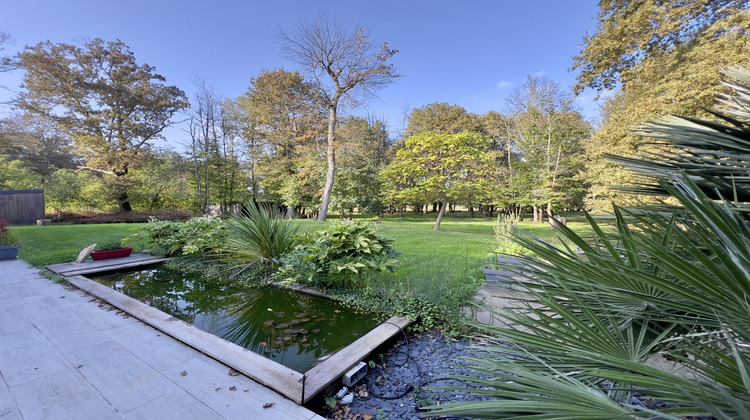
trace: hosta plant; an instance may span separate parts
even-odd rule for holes
[[[374,272],[392,270],[397,264],[396,252],[392,245],[392,240],[381,236],[373,224],[359,221],[338,221],[312,234],[301,235],[294,250],[285,256],[276,276],[281,282],[308,284],[332,288],[350,288],[360,286],[367,275]]]

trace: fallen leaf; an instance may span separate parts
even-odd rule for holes
[[[182,371],[181,374],[181,376],[186,376],[187,374],[187,372],[186,371]]]
[[[366,420],[370,420],[374,418],[374,416],[373,415],[369,413],[365,413],[364,415],[363,413],[363,419]]]
[[[234,386],[233,386],[229,388],[229,391],[236,391],[237,388]]]
[[[79,369],[83,367],[82,363],[81,365],[79,365],[78,364],[77,369]]]
[[[249,392],[249,389],[245,389],[244,392]]]
[[[239,372],[233,368],[230,368],[229,372],[229,376],[239,376],[240,374],[240,372]]]
[[[60,296],[60,298],[65,298],[65,296]]]
[[[335,313],[339,313],[342,311],[338,310],[334,310]]]
[[[276,404],[272,402],[273,403],[265,403],[263,406],[264,409],[270,408],[274,406]]]
[[[221,387],[219,387],[214,390],[218,392],[220,389],[221,391]]]

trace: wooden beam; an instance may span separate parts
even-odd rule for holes
[[[398,317],[392,317],[374,329],[351,344],[314,367],[305,373],[304,395],[303,403],[307,402],[313,397],[324,389],[365,358],[378,347],[408,326],[412,321]]]

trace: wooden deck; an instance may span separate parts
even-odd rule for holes
[[[229,366],[276,391],[299,404],[305,404],[384,343],[410,325],[411,321],[402,318],[394,317],[386,321],[368,333],[303,374],[299,373],[260,355],[193,326],[110,288],[83,276],[87,274],[110,271],[131,269],[163,262],[168,259],[145,254],[137,254],[129,257],[98,261],[87,261],[83,263],[70,263],[51,265],[45,268],[65,277],[71,284],[103,300],[176,339]],[[326,297],[317,291],[306,288],[300,292]]]
[[[323,420],[323,418],[257,381],[240,374],[234,375],[226,365],[182,343],[74,287],[51,281],[40,274],[39,270],[20,260],[0,261],[0,378],[0,418],[5,419],[221,419],[280,419]]]

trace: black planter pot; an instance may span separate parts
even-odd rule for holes
[[[0,246],[0,260],[13,260],[17,258],[18,253],[18,249],[16,246],[10,245],[2,245],[4,246]]]

